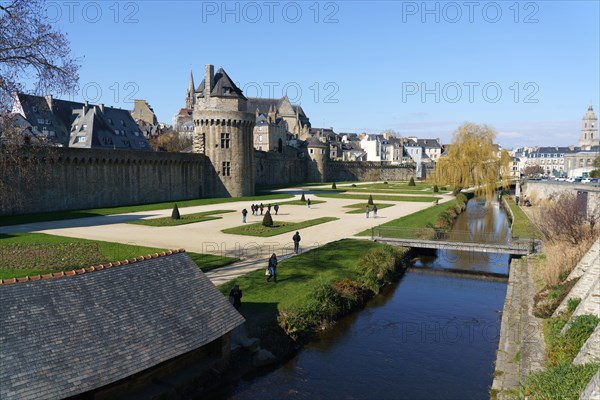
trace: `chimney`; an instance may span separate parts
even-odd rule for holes
[[[102,113],[104,112],[104,105],[102,102],[100,105],[99,103],[99,108]]]
[[[205,79],[204,96],[205,98],[210,97],[211,92],[214,87],[214,66],[206,63],[205,68]]]
[[[46,102],[47,100],[48,107],[51,112],[53,112],[53,106],[52,108],[53,102],[53,96],[51,95],[47,95],[46,97],[45,95]]]
[[[83,114],[85,115],[87,112],[89,105],[88,101],[85,101],[85,102],[83,106]]]

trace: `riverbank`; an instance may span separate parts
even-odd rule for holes
[[[575,400],[588,400],[582,393],[600,392],[600,389],[591,377],[595,374],[598,381],[600,354],[600,301],[597,294],[600,283],[600,241],[596,241],[578,263],[566,260],[566,254],[544,254],[511,260],[509,284],[503,312],[499,346],[496,362],[493,385],[489,395],[493,399],[519,399],[524,397],[534,400],[555,398]],[[510,201],[504,205],[510,208],[514,227],[518,227],[517,232],[513,231],[513,236],[542,237],[527,215],[540,210],[528,208],[522,209]],[[561,243],[554,237],[554,243],[544,246],[547,252],[549,248],[561,248]]]

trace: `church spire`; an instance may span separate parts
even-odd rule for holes
[[[186,108],[189,109],[193,109],[193,108],[195,101],[195,88],[192,70],[190,70],[190,75],[188,87],[186,95]]]

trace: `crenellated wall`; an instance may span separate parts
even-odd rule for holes
[[[27,171],[27,180],[20,177],[13,180],[14,196],[0,196],[0,215],[6,215],[117,206],[208,197],[218,183],[216,177],[211,174],[206,157],[198,154],[184,154],[105,150],[101,149],[84,149],[58,148],[49,153],[45,160]],[[2,171],[3,174],[16,174],[12,171]]]

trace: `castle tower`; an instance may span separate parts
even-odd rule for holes
[[[219,195],[235,197],[254,195],[254,163],[253,130],[255,122],[255,114],[247,112],[246,98],[221,67],[215,75],[213,65],[205,65],[205,78],[196,91],[193,112],[194,129],[193,144],[193,151],[207,155],[215,172],[220,179],[221,187],[215,190]]]
[[[598,120],[594,112],[591,104],[590,104],[586,113],[582,119],[582,129],[581,136],[579,140],[579,146],[583,148],[587,148],[592,146],[596,146],[600,145],[600,141],[598,135]]]
[[[186,94],[186,108],[190,110],[193,109],[195,100],[195,89],[192,71],[190,69],[190,75],[188,87]]]
[[[324,182],[327,180],[326,172],[328,167],[329,155],[329,146],[319,140],[315,136],[309,140],[307,145],[308,155],[311,161],[309,168],[309,181]]]

